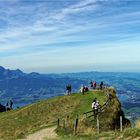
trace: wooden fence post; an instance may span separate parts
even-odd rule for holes
[[[74,135],[76,135],[78,124],[78,116],[77,116],[74,123]]]
[[[69,115],[67,115],[66,118],[66,128],[68,126],[69,120]]]
[[[60,121],[58,117],[57,124],[58,128],[60,125]]]
[[[65,130],[65,120],[63,120],[63,127]]]
[[[97,131],[98,135],[100,131],[99,128],[99,122],[98,113],[97,116]]]
[[[120,116],[120,132],[122,132],[122,116]]]

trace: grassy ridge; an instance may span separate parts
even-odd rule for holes
[[[105,102],[106,98],[104,91],[100,91],[96,90],[98,91],[92,91],[88,92],[84,95],[78,94],[73,94],[69,96],[62,96],[38,102],[27,106],[22,108],[0,114],[0,139],[5,139],[9,140],[10,139],[14,139],[23,137],[29,133],[31,133],[48,125],[50,125],[58,119],[56,118],[62,118],[66,117],[66,115],[70,114],[73,119],[77,114],[79,115],[83,115],[83,113],[90,110],[91,109],[91,105],[93,98],[97,97],[101,105]]]
[[[121,109],[121,105],[117,97],[116,98],[116,93],[113,87],[110,87],[108,90],[109,94],[112,95],[112,98],[104,109],[104,111],[98,115],[100,127],[100,132],[108,131],[113,130],[118,130],[120,127],[120,115],[122,116],[123,122],[123,128],[128,127],[130,126],[130,122],[125,117],[122,110]],[[78,129],[77,131],[78,135],[93,135],[94,132],[96,132],[96,118],[92,117],[90,118],[79,118],[79,122]],[[67,133],[67,135],[71,134],[73,131],[73,120],[70,121],[72,122],[67,125],[67,128],[58,128],[57,131],[59,133],[63,135],[63,134]],[[79,112],[81,109],[83,113],[88,107],[89,109],[91,105],[92,100],[89,100],[89,97],[87,94],[87,101],[85,99],[81,99],[84,101],[85,106],[83,106],[79,107]],[[102,106],[103,100],[105,103],[106,97],[107,99],[105,90],[104,92],[99,90],[97,95],[103,95],[100,97],[98,97],[98,99]],[[88,101],[89,101],[91,102],[89,104]],[[84,107],[86,108],[83,108]],[[80,112],[79,113],[80,115]]]
[[[96,97],[102,106],[104,104],[107,98],[106,96],[106,92],[102,90],[96,90],[94,91],[90,91],[84,94],[84,95],[77,93],[65,96],[62,96],[56,97],[46,100],[41,101],[21,108],[11,111],[3,113],[0,113],[0,139],[5,140],[9,140],[21,138],[25,137],[27,135],[45,127],[56,124],[57,118],[64,119],[65,119],[67,115],[69,115],[73,123],[73,121],[78,114],[79,118],[80,118],[84,117],[83,113],[88,111],[91,110],[91,104],[94,98]],[[73,139],[82,140],[89,139],[93,139],[91,140],[102,138],[110,140],[118,138],[123,139],[127,138],[127,137],[131,138],[140,137],[139,135],[140,133],[140,129],[127,129],[121,133],[117,131],[113,131],[103,132],[99,135],[96,134],[96,130],[93,126],[95,122],[91,123],[90,121],[81,119],[83,121],[79,122],[79,133],[76,137],[71,134],[65,135],[65,132],[62,131],[57,133],[61,135],[57,138],[60,139],[69,139],[67,140]],[[109,105],[109,107],[99,116],[100,122],[100,126],[101,130],[107,130],[110,126],[112,122],[113,119],[117,119],[117,114],[120,110],[120,104],[118,100],[115,95],[114,90],[113,92],[112,88],[110,92],[114,98]],[[84,124],[86,126],[81,126]]]

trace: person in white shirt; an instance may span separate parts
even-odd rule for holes
[[[99,100],[98,102],[96,98],[95,98],[92,103],[92,107],[94,116],[95,118],[98,112],[99,102]]]

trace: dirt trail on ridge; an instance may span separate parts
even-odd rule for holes
[[[55,131],[56,127],[47,127],[49,128],[45,128],[34,133],[29,135],[24,139],[21,140],[41,140],[52,139],[56,139],[57,137],[57,135]]]

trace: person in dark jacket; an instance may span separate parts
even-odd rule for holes
[[[69,86],[69,94],[71,94],[71,89],[72,91],[71,83]]]
[[[100,88],[102,91],[103,87],[103,80],[100,84]]]
[[[14,101],[10,100],[10,109],[14,109],[11,107],[13,106],[13,102]]]

